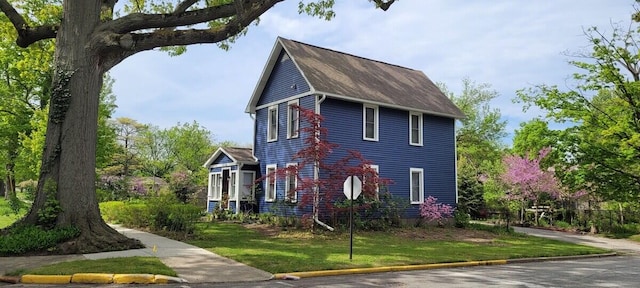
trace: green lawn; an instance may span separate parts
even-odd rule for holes
[[[155,274],[171,276],[177,276],[176,272],[162,263],[158,258],[152,257],[128,257],[126,258],[112,258],[96,260],[82,260],[65,262],[43,266],[32,270],[22,270],[10,273],[8,275],[26,274],[47,275],[69,275],[77,273],[98,273],[121,274]]]
[[[273,273],[352,268],[455,262],[463,261],[508,259],[534,257],[577,255],[608,252],[605,250],[519,234],[483,235],[482,238],[473,238],[465,240],[453,240],[456,233],[470,233],[454,228],[432,228],[425,232],[423,228],[411,228],[389,232],[356,232],[354,237],[353,260],[349,261],[349,233],[330,233],[318,235],[302,232],[282,232],[274,236],[266,236],[254,230],[245,228],[238,224],[224,223],[206,223],[199,226],[200,239],[188,241],[188,243],[207,249],[221,255],[263,270]]]
[[[7,200],[4,199],[4,197],[0,197],[0,229],[4,228],[10,225],[14,222],[19,219],[26,213],[26,209],[22,209],[19,214],[13,214],[13,213]]]

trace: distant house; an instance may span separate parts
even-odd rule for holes
[[[326,118],[322,125],[328,129],[328,141],[338,144],[342,149],[357,150],[372,162],[380,177],[392,180],[394,184],[388,189],[394,196],[406,199],[412,204],[403,217],[414,218],[419,216],[419,205],[430,195],[438,198],[439,202],[455,205],[457,196],[455,137],[455,120],[465,116],[439,89],[426,75],[419,71],[278,37],[245,111],[254,117],[254,149],[221,148],[204,164],[209,170],[209,212],[218,204],[237,212],[249,209],[259,212],[268,212],[280,200],[296,201],[284,192],[286,187],[297,184],[285,179],[263,184],[258,194],[244,185],[279,168],[298,164],[292,161],[292,156],[303,147],[304,138],[299,132],[300,118],[294,105],[313,110]],[[312,170],[299,172],[309,177],[314,177]],[[335,159],[342,156],[336,152]]]

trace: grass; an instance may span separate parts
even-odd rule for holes
[[[628,238],[628,239],[636,242],[640,242],[640,234],[636,234],[638,235],[633,235]]]
[[[152,257],[128,257],[124,258],[113,258],[94,260],[82,260],[65,262],[43,266],[35,269],[27,270],[19,270],[6,274],[11,276],[28,274],[43,275],[69,275],[77,273],[98,273],[121,274],[157,274],[171,276],[177,276],[176,272],[162,263],[158,258]]]
[[[462,230],[444,228],[433,228],[425,234],[438,233],[440,239],[425,239],[419,235],[425,235],[424,228],[411,228],[390,232],[356,232],[354,236],[353,261],[349,261],[349,233],[312,234],[304,232],[282,232],[273,236],[268,236],[233,223],[201,223],[199,227],[200,239],[188,241],[187,243],[207,249],[218,254],[272,273],[387,266],[455,262],[464,261],[506,259],[533,257],[560,256],[602,253],[606,250],[524,235],[510,233],[494,234],[488,239],[468,239],[464,241],[455,240],[454,235]]]
[[[0,229],[7,227],[13,223],[21,218],[26,213],[26,209],[22,208],[18,214],[14,214],[10,206],[8,201],[2,197],[0,197]]]

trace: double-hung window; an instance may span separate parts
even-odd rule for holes
[[[423,117],[422,113],[414,112],[409,112],[409,141],[410,145],[419,146],[423,146]]]
[[[410,168],[410,198],[411,204],[419,204],[424,202],[424,172],[422,168]]]
[[[288,102],[287,109],[287,139],[293,138],[297,138],[299,134],[299,109],[297,108],[299,105],[299,100],[296,99]]]
[[[363,104],[363,139],[371,141],[378,141],[379,119],[379,107],[375,105]]]
[[[276,171],[277,167],[276,164],[266,165],[266,170],[265,197],[265,201],[270,202],[271,202],[275,201],[276,197]]]
[[[278,133],[278,106],[276,105],[268,108],[268,118],[267,137],[267,141],[269,142],[273,141],[277,141]]]
[[[297,202],[297,164],[295,163],[288,163],[287,166],[288,170],[287,171],[285,185],[286,189],[285,194],[286,192],[285,198],[287,202],[289,202],[293,203]]]
[[[232,200],[236,200],[236,190],[237,184],[236,186],[237,171],[231,171],[230,175],[229,184],[229,199]]]
[[[209,199],[215,201],[220,201],[221,199],[222,183],[222,174],[220,173],[212,173],[210,174],[209,185],[209,189],[208,193]]]

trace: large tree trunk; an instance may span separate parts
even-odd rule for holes
[[[36,197],[31,209],[23,220],[24,223],[60,227],[72,225],[80,229],[80,237],[59,247],[61,253],[81,253],[138,248],[143,246],[139,241],[127,238],[110,227],[102,220],[96,198],[95,187],[96,138],[99,97],[103,75],[99,54],[88,47],[91,33],[99,23],[100,1],[84,1],[64,1],[64,15],[57,34],[52,91],[44,152]],[[62,210],[52,218],[39,217],[37,213],[47,206],[47,197],[56,197]]]

